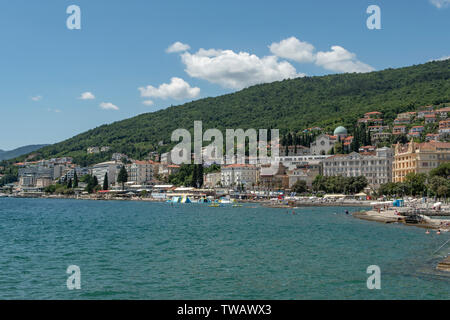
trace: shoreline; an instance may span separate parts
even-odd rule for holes
[[[401,223],[407,226],[412,226],[427,229],[436,230],[440,230],[446,232],[450,231],[450,219],[432,219],[426,216],[424,216],[423,220],[419,222],[415,223],[408,222],[406,216],[401,215],[401,213],[395,215],[395,210],[388,210],[384,212],[379,212],[372,210],[367,210],[369,211],[356,212],[352,214],[352,216],[359,219],[368,221],[372,221],[382,223]]]

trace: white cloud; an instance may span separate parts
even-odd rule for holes
[[[374,70],[374,68],[358,60],[355,54],[348,51],[344,48],[340,46],[332,46],[331,51],[325,52],[315,52],[315,47],[311,44],[307,42],[303,42],[294,37],[290,37],[278,43],[272,43],[269,47],[272,53],[279,57],[289,59],[301,63],[315,63],[316,65],[328,70],[338,72],[369,72]]]
[[[444,56],[442,57],[437,59],[433,59],[429,61],[444,61],[450,59],[450,56]]]
[[[275,55],[279,57],[289,59],[301,63],[310,63],[315,61],[315,57],[314,53],[315,49],[314,46],[307,42],[303,42],[294,37],[289,37],[291,38],[285,39],[278,43],[272,43],[269,47],[271,52]]]
[[[30,100],[36,101],[38,101],[42,100],[43,97],[41,96],[35,96],[30,98],[32,99]]]
[[[151,106],[155,104],[154,103],[152,100],[146,100],[142,102],[143,104],[147,106]]]
[[[82,93],[80,97],[79,98],[79,99],[84,100],[91,100],[95,99],[94,93],[93,95],[91,92],[85,92],[83,93]]]
[[[141,87],[137,89],[141,92],[142,97],[152,98],[167,99],[178,99],[176,100],[190,99],[198,97],[200,93],[200,88],[196,87],[191,87],[187,82],[180,78],[172,77],[170,84],[163,83],[157,88],[150,85],[146,87]]]
[[[448,7],[450,4],[450,0],[430,0],[431,4],[432,4],[436,7],[440,9],[443,8]]]
[[[119,110],[119,108],[115,105],[109,102],[104,102],[100,103],[100,108],[106,110]]]
[[[182,61],[186,67],[185,71],[192,77],[206,80],[210,82],[218,84],[224,87],[236,89],[241,89],[252,85],[302,76],[296,72],[296,69],[289,63],[285,61],[278,61],[278,58],[274,56],[268,56],[261,58],[255,55],[244,52],[235,53],[233,50],[200,49],[197,53],[193,54],[186,52],[181,55]]]
[[[356,59],[356,54],[352,53],[348,51],[344,48],[340,46],[332,46],[331,51],[325,52],[318,52],[316,56],[316,65],[323,67],[325,69],[337,72],[346,72],[350,73],[355,72],[360,73],[374,71],[374,68]]]
[[[169,53],[184,52],[190,49],[190,47],[188,44],[184,44],[180,42],[176,42],[174,43],[166,49],[166,52]]]

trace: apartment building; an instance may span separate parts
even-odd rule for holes
[[[117,179],[117,177],[122,166],[122,165],[115,161],[107,161],[109,162],[105,162],[94,165],[92,169],[92,173],[97,179],[99,184],[102,186],[104,181],[105,174],[107,174],[108,178],[108,182],[110,186],[116,183]]]
[[[223,187],[237,187],[243,185],[247,188],[252,187],[257,184],[258,180],[259,170],[256,166],[248,164],[234,164],[230,165],[224,166],[221,169],[221,183]]]
[[[323,167],[323,175],[328,176],[337,176],[339,175],[347,177],[365,176],[368,181],[370,187],[377,189],[382,184],[387,183],[392,181],[392,174],[393,152],[391,148],[384,147],[376,150],[374,153],[366,154],[361,154],[354,152],[350,154],[338,155],[332,156],[322,161]]]
[[[395,147],[395,153],[393,167],[393,182],[403,182],[407,174],[412,173],[428,173],[433,169],[437,167],[441,164],[450,161],[450,143],[432,141],[423,143],[415,143],[413,141],[405,145],[397,144]]]
[[[158,172],[158,164],[153,161],[150,160],[146,161],[135,161],[132,163],[127,165],[126,168],[128,175],[128,181],[133,182],[138,185],[145,184],[150,184],[155,181],[155,177]]]

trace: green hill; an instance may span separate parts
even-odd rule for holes
[[[399,69],[392,69],[362,74],[345,74],[299,78],[254,86],[235,93],[212,98],[207,98],[151,113],[147,113],[128,119],[93,129],[62,142],[40,149],[41,156],[45,158],[56,156],[73,156],[76,162],[86,164],[105,159],[111,154],[86,156],[86,148],[90,146],[110,146],[113,152],[122,152],[136,159],[145,157],[149,151],[155,150],[159,141],[169,142],[171,133],[174,129],[181,128],[192,129],[194,120],[202,120],[204,130],[208,128],[256,128],[278,128],[283,131],[292,130],[297,131],[308,127],[315,126],[331,129],[339,125],[351,127],[366,111],[381,111],[389,122],[400,112],[417,110],[420,106],[450,102],[450,60],[433,62]]]
[[[12,150],[8,151],[0,150],[0,160],[6,160],[15,158],[25,154],[27,154],[34,151],[42,148],[43,147],[47,146],[47,144],[43,144],[39,145],[31,145],[25,146]]]

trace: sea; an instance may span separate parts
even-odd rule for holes
[[[450,238],[448,232],[437,235],[434,231],[427,235],[424,229],[396,224],[384,224],[360,220],[345,214],[365,209],[352,207],[313,207],[290,209],[269,208],[256,204],[245,204],[241,207],[210,207],[204,204],[174,204],[139,201],[93,201],[85,200],[0,198],[0,299],[109,299],[288,299],[450,299],[450,276],[435,270],[436,265],[450,250],[449,246],[440,247]],[[375,274],[380,287],[373,287]],[[374,267],[379,269],[379,275],[374,273]]]

